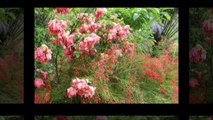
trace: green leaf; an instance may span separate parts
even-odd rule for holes
[[[167,12],[163,12],[160,14],[163,14],[169,21],[171,18],[171,17]]]
[[[14,13],[10,12],[6,13],[14,20],[16,19],[16,17]]]
[[[78,58],[79,58],[82,53],[81,51],[75,51],[74,53],[77,59]]]

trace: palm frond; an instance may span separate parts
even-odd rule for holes
[[[177,37],[178,29],[178,14],[176,13],[175,12],[172,16],[171,20],[167,21],[166,21],[164,29],[162,34],[168,38],[166,39],[171,39],[175,40],[179,38]]]
[[[10,23],[9,27],[7,40],[5,44],[6,46],[10,44],[11,43],[13,43],[24,39],[24,18],[23,14],[20,14],[15,21]]]

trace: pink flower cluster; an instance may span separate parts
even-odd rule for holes
[[[207,53],[205,49],[200,45],[198,45],[200,44],[196,45],[196,47],[192,48],[190,52],[190,59],[196,63],[199,63],[206,59],[206,55]]]
[[[98,23],[91,22],[88,29],[92,32],[97,32],[95,31],[101,29],[101,25]]]
[[[107,11],[107,9],[105,8],[98,8],[95,13],[96,19],[96,21],[100,19],[100,17],[102,17]]]
[[[75,58],[74,51],[72,47],[66,47],[64,51],[64,54],[68,60],[72,60],[71,59]]]
[[[204,32],[207,34],[213,34],[213,20],[209,19],[209,20],[204,21],[203,26]]]
[[[70,9],[68,8],[56,8],[58,14],[59,13],[68,14],[70,11]]]
[[[72,81],[73,86],[67,89],[68,98],[71,98],[77,95],[78,95],[85,98],[91,98],[93,97],[95,93],[96,87],[89,86],[88,84],[88,80],[86,78],[85,80],[83,79],[76,78],[76,79]]]
[[[102,28],[102,26],[98,23],[91,22],[89,25],[83,24],[81,24],[81,29],[78,31],[83,34],[84,32],[85,34],[88,33],[89,31],[92,32],[96,32],[96,30],[98,30]]]
[[[47,78],[48,73],[43,71],[40,69],[36,69],[36,72],[40,73],[41,75],[42,73],[42,79],[38,78],[35,79],[34,82],[35,87],[40,88],[44,86],[45,84],[44,85],[44,80],[48,79]]]
[[[100,40],[100,37],[94,33],[93,33],[88,37],[87,37],[82,41],[80,43],[78,47],[78,51],[79,50],[86,54],[90,54],[93,50],[94,52],[94,46],[97,42],[98,44]]]
[[[191,78],[189,81],[189,85],[192,89],[193,88],[199,85],[199,83],[197,79],[195,79]]]
[[[49,35],[53,34],[57,34],[56,35],[60,33],[63,33],[69,23],[66,22],[62,20],[51,20],[48,24],[48,33]]]
[[[62,34],[58,34],[57,39],[58,46],[59,45],[64,45],[64,54],[68,60],[70,60],[75,57],[73,48],[72,47],[74,44],[74,37],[76,36],[72,35],[69,35],[69,33],[65,33],[65,32],[61,35]]]
[[[35,52],[35,60],[36,58],[39,62],[43,63],[44,62],[48,62],[51,58],[52,54],[51,56],[52,53],[50,49],[44,44],[42,44],[41,47],[37,48]]]
[[[130,26],[128,25],[127,25],[123,27],[122,28],[120,24],[118,24],[114,23],[114,24],[110,30],[109,31],[107,42],[109,43],[113,40],[117,38],[120,42],[121,41],[126,38],[128,33],[129,33]]]
[[[89,23],[90,22],[94,22],[95,20],[86,13],[81,13],[77,15],[78,20],[79,19],[81,25],[83,22]]]
[[[63,35],[59,34],[58,34],[57,38],[58,42],[58,45],[60,45],[64,44],[66,48],[69,48],[74,45],[74,35],[68,35],[67,33],[63,33]]]

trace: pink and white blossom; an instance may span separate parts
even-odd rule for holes
[[[70,98],[76,95],[78,95],[85,98],[91,98],[93,97],[95,93],[96,87],[90,86],[88,84],[89,80],[87,79],[81,79],[77,78],[72,81],[73,86],[68,89],[68,97]]]
[[[190,58],[193,62],[198,63],[199,63],[205,60],[206,59],[206,55],[207,53],[205,49],[200,45],[198,45],[200,44],[196,45],[196,47],[192,48],[190,52]]]
[[[77,90],[75,88],[71,87],[67,89],[68,98],[70,98],[77,95]]]
[[[51,20],[48,24],[48,33],[49,35],[54,34],[56,34],[63,33],[67,26],[67,22],[66,22],[62,20],[58,20],[54,19],[56,20]]]
[[[35,87],[40,88],[44,86],[45,85],[42,79],[36,78],[34,81],[34,83]]]
[[[35,52],[35,60],[36,58],[39,62],[44,63],[42,62],[47,62],[51,59],[52,55],[52,51],[44,44],[42,44],[41,47],[37,48]]]

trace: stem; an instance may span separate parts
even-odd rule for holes
[[[58,53],[59,55],[58,44],[56,47],[56,53],[55,64],[56,76],[57,80],[57,84],[61,83],[60,82],[58,72],[58,63],[57,65],[58,61],[57,63],[58,59]],[[57,39],[56,42],[57,43],[58,43]]]

